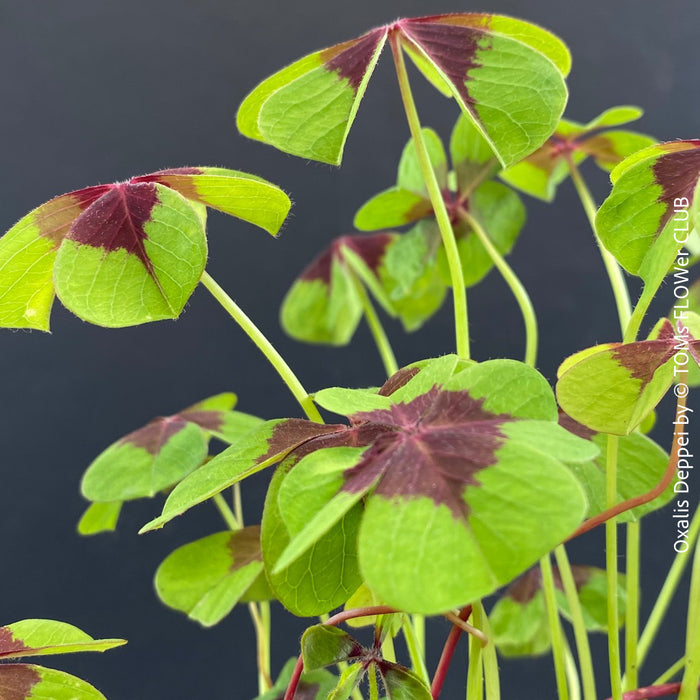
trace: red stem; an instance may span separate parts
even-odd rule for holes
[[[431,688],[431,695],[434,700],[438,698],[442,689],[446,676],[449,667],[463,629],[457,625],[453,625],[445,643],[433,680]],[[467,605],[459,612],[459,618],[465,622],[470,617],[472,610],[472,605]]]
[[[680,692],[681,686],[681,682],[675,682],[656,686],[652,686],[641,688],[623,693],[623,700],[644,700],[654,698],[676,695]],[[612,700],[612,698],[607,699]]]
[[[678,421],[678,416],[686,405],[686,396],[678,397],[676,412],[676,422],[673,439],[673,445],[667,468],[661,481],[649,492],[622,502],[585,521],[566,541],[573,539],[585,533],[622,513],[649,502],[661,495],[671,483],[676,470],[678,459],[678,438],[683,426]]]
[[[366,606],[368,607],[356,608],[342,611],[329,618],[324,624],[330,626],[335,626],[347,620],[356,618],[397,613],[397,610],[388,606]],[[297,657],[297,661],[284,696],[284,700],[293,700],[297,688],[303,671],[303,658],[301,654]]]

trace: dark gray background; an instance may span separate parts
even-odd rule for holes
[[[499,0],[472,8],[454,1],[385,0],[378,2],[163,0],[112,2],[93,0],[5,2],[0,5],[0,130],[2,162],[1,230],[51,196],[77,188],[176,165],[222,165],[258,173],[288,189],[297,204],[280,240],[230,218],[211,216],[209,270],[258,321],[310,389],[331,385],[366,385],[381,382],[382,369],[364,327],[349,349],[308,348],[284,337],[276,319],[279,302],[295,275],[331,237],[349,231],[355,209],[372,194],[394,181],[397,158],[408,134],[388,54],[380,64],[353,129],[342,169],[307,163],[236,135],[234,110],[256,82],[297,57],[403,15],[471,9],[498,11],[533,20],[559,33],[571,46],[574,58],[569,116],[585,121],[612,104],[640,104],[649,111],[639,128],[664,140],[698,136],[697,31],[700,7],[695,0],[591,2]],[[197,291],[180,320],[124,330],[105,330],[82,323],[56,305],[51,334],[5,331],[0,335],[1,385],[0,624],[32,616],[68,620],[95,635],[128,637],[129,646],[102,657],[73,657],[55,664],[93,680],[110,699],[251,698],[255,693],[254,644],[246,609],[237,610],[214,630],[203,630],[156,602],[151,577],[158,563],[175,546],[222,527],[207,504],[155,534],[138,538],[135,531],[159,510],[160,501],[127,506],[118,534],[80,540],[74,528],[84,506],[78,492],[79,477],[92,458],[112,441],[156,415],[169,413],[213,393],[233,388],[240,396],[240,409],[266,416],[297,415],[295,404],[265,361],[204,291]],[[618,337],[614,305],[583,214],[568,182],[551,208],[528,199],[529,221],[512,259],[538,308],[543,338],[539,368],[551,379],[560,360],[579,348]],[[494,273],[469,296],[475,357],[522,356],[521,326],[516,304]],[[388,323],[400,364],[452,350],[451,311],[448,304],[422,332],[406,337],[394,323]],[[673,523],[666,513],[648,519],[644,553],[647,612],[672,554]],[[504,663],[505,699],[553,698],[551,660]],[[647,682],[682,653],[684,598],[680,598],[645,678]],[[457,115],[456,106],[414,79],[423,120],[447,137]],[[275,607],[273,661],[275,672],[296,650],[300,624]],[[602,562],[602,532],[572,546],[577,562]],[[457,655],[444,698],[463,698],[464,649]],[[246,487],[249,521],[258,516],[267,476]],[[438,620],[430,624],[433,669],[448,627]],[[587,168],[599,202],[607,190],[606,176]],[[657,438],[669,444],[668,412],[661,419]],[[606,668],[603,638],[594,645],[602,668]],[[669,289],[656,309],[661,313],[672,303]]]

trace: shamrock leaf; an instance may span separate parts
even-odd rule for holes
[[[552,647],[543,589],[540,567],[534,567],[513,581],[499,598],[489,615],[491,627],[498,650],[506,657],[534,656],[546,653]],[[573,565],[571,569],[581,605],[585,627],[589,631],[605,631],[607,627],[607,584],[605,571],[596,567]],[[557,606],[564,617],[570,617],[568,604],[558,568],[554,566],[553,571]],[[624,622],[625,584],[624,576],[620,575],[618,582],[618,598],[621,604],[619,612],[620,623]]]
[[[644,149],[622,161],[611,173],[612,191],[601,207],[596,218],[596,225],[601,241],[627,271],[642,278],[645,284],[645,293],[654,292],[670,269],[680,249],[685,245],[694,226],[698,228],[698,215],[700,200],[696,195],[700,169],[700,140],[688,140],[663,143]]]
[[[558,369],[557,398],[562,409],[576,421],[597,432],[624,435],[631,433],[656,406],[673,382],[674,368],[673,356],[683,346],[687,345],[691,353],[700,358],[700,340],[686,337],[679,328],[677,336],[670,322],[665,318],[657,327],[650,339],[627,344],[611,343],[595,346],[579,352],[565,360]]]
[[[655,144],[655,138],[625,130],[614,130],[610,128],[637,120],[644,114],[642,109],[630,106],[622,106],[608,109],[586,124],[564,119],[560,121],[555,132],[541,147],[521,161],[502,172],[501,177],[509,184],[535,197],[548,201],[553,201],[558,186],[570,175],[569,158],[576,166],[591,156],[603,170],[611,170],[625,158],[642,149]]]
[[[426,78],[441,91],[456,100],[463,112],[486,138],[500,162],[505,166],[515,163],[541,145],[554,129],[566,103],[567,93],[564,78],[570,67],[569,51],[559,39],[537,26],[507,17],[480,13],[456,13],[400,20],[372,30],[360,37],[308,55],[265,80],[246,97],[238,112],[237,122],[240,133],[296,155],[338,165],[341,161],[345,142],[378,59],[387,41],[394,42],[409,55]]]
[[[104,696],[91,685],[67,673],[32,664],[20,663],[16,659],[31,656],[39,656],[80,652],[101,652],[126,644],[125,640],[117,639],[95,640],[77,628],[65,623],[51,620],[28,619],[0,628],[0,661],[10,663],[0,663],[0,696],[5,700],[29,700],[33,698],[51,698],[57,700],[104,700]]]
[[[250,526],[238,531],[220,532],[181,546],[167,557],[157,570],[154,583],[159,597],[168,606],[186,613],[193,620],[207,627],[217,624],[231,611],[238,601],[268,600],[272,596],[265,580],[260,543],[260,526]]]
[[[397,608],[429,614],[443,611],[487,594],[514,577],[574,530],[586,511],[582,489],[565,464],[589,461],[599,449],[556,425],[557,413],[551,390],[539,373],[515,361],[493,361],[457,370],[457,359],[449,357],[430,363],[413,375],[403,375],[390,397],[393,405],[350,415],[350,429],[304,445],[298,462],[290,467],[273,499],[291,537],[286,549],[272,560],[272,574],[294,562],[346,514],[358,512],[360,498],[365,502],[358,543],[360,569],[367,584],[380,599]],[[509,505],[516,499],[520,505],[516,510]]]
[[[109,519],[118,517],[117,502],[153,496],[158,492],[175,484],[200,466],[207,456],[210,435],[228,442],[234,442],[262,423],[261,419],[232,410],[237,398],[233,393],[224,393],[204,400],[174,415],[154,419],[145,426],[125,436],[109,447],[92,462],[83,477],[82,492],[88,500],[107,504],[98,515]],[[87,529],[95,531],[95,526],[88,522]],[[97,516],[95,511],[89,517]]]
[[[0,239],[0,326],[49,330],[49,317],[55,293],[69,310],[87,321],[108,327],[121,327],[179,316],[199,280],[206,263],[205,206],[210,206],[276,233],[290,208],[289,198],[279,189],[262,179],[238,171],[204,167],[167,170],[133,178],[126,182],[91,187],[56,197],[26,215]]]

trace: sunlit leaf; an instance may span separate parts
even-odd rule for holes
[[[531,24],[501,16],[475,13],[457,13],[400,20],[373,30],[358,38],[306,56],[264,81],[249,94],[239,109],[237,121],[240,133],[296,155],[334,164],[340,164],[348,133],[376,63],[387,39],[397,40],[427,78],[443,92],[451,95],[488,140],[503,165],[512,164],[537,148],[552,133],[563,110],[567,95],[564,76],[569,71],[570,59],[565,45],[550,33]]]

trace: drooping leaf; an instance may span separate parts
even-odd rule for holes
[[[205,167],[172,169],[133,178],[129,181],[83,189],[60,196],[35,209],[7,232],[0,242],[0,326],[48,330],[50,312],[55,292],[67,308],[85,320],[111,328],[178,316],[201,276],[206,259],[206,204],[277,233],[289,209],[289,197],[275,186],[259,178],[237,171]]]
[[[260,589],[266,588],[260,544],[260,526],[249,526],[241,530],[217,533],[179,547],[162,562],[155,575],[155,588],[161,600],[168,606],[185,613],[192,619],[207,627],[215,625],[223,619],[240,600],[270,599],[267,595],[259,596]]]
[[[627,157],[654,144],[656,139],[630,131],[610,130],[610,128],[637,120],[644,114],[641,109],[629,106],[609,108],[585,125],[567,119],[560,121],[555,132],[540,148],[523,160],[501,173],[501,177],[511,185],[531,195],[547,201],[553,200],[558,185],[569,176],[568,157],[577,165],[591,156],[602,169],[610,170]]]
[[[329,694],[334,688],[338,679],[324,668],[316,671],[303,672],[295,694],[295,700],[327,700]],[[273,687],[268,691],[259,696],[254,700],[283,700],[288,685],[296,664],[296,659],[292,658],[283,667]]]
[[[281,312],[281,323],[286,332],[293,337],[306,342],[345,345],[350,341],[362,316],[362,304],[357,287],[359,283],[355,270],[348,262],[348,253],[354,253],[364,264],[370,274],[376,277],[388,247],[395,238],[396,234],[381,233],[368,236],[359,235],[339,237],[318,257],[306,268],[292,286],[282,303]]]
[[[562,409],[576,421],[597,432],[626,435],[633,431],[654,408],[672,384],[674,372],[673,358],[678,342],[670,322],[666,321],[660,328],[658,337],[648,340],[625,344],[611,343],[586,349],[566,359],[558,369],[557,398]],[[692,345],[700,346],[699,341],[691,341]]]
[[[622,161],[611,173],[613,190],[601,207],[596,218],[596,225],[601,241],[627,271],[641,277],[647,287],[655,290],[669,270],[693,225],[692,220],[692,208],[700,171],[700,141],[687,140],[664,143],[644,149]]]
[[[534,25],[498,15],[470,13],[458,13],[400,20],[373,30],[354,40],[308,55],[264,81],[249,94],[239,109],[237,121],[241,133],[293,154],[333,164],[340,164],[347,136],[377,60],[387,39],[398,41],[428,79],[444,93],[450,94],[485,136],[504,165],[512,164],[537,148],[552,133],[563,110],[567,95],[564,76],[569,70],[570,61],[567,49],[556,37]]]
[[[346,430],[346,425],[324,425],[297,419],[278,419],[266,422],[248,433],[236,444],[225,450],[176,486],[166,501],[162,515],[150,522],[141,529],[141,533],[162,527],[165,523],[241,480],[283,459],[291,450],[315,438]]]
[[[618,493],[617,502],[621,502],[651,491],[661,480],[666,470],[669,458],[666,452],[650,438],[637,431],[618,439],[618,446],[616,487]],[[594,432],[562,413],[559,423],[575,434],[592,441],[600,448],[600,454],[593,461],[571,465],[572,471],[576,474],[586,493],[589,506],[588,517],[594,517],[608,508],[605,483],[607,435]],[[652,501],[625,512],[617,516],[617,522],[635,521],[643,516],[666,505],[673,496],[673,483],[663,494]]]
[[[99,534],[105,532],[115,531],[123,503],[119,501],[114,502],[107,502],[91,503],[81,518],[78,525],[78,533],[84,536]]]
[[[361,512],[356,508],[350,510],[341,521],[334,526],[293,563],[282,571],[274,573],[279,558],[290,542],[290,533],[280,511],[278,501],[279,490],[285,477],[296,461],[296,457],[290,456],[278,468],[268,488],[262,522],[262,537],[263,555],[269,582],[276,596],[284,606],[297,616],[311,616],[324,614],[344,603],[362,582],[357,563],[357,537]],[[308,446],[302,446],[302,450],[313,449]],[[308,516],[312,517],[316,513],[310,512]]]
[[[67,623],[52,620],[40,619],[28,619],[2,627],[0,627],[0,659],[6,659],[83,652],[102,652],[125,644],[126,640],[118,639],[94,639],[79,629]],[[0,671],[5,667],[0,666]]]
[[[113,444],[94,460],[83,477],[82,491],[87,499],[98,502],[113,502],[153,496],[158,492],[178,482],[202,465],[207,455],[209,435],[214,436],[227,442],[235,442],[264,422],[259,418],[231,410],[237,401],[234,393],[223,393],[208,398],[171,416],[157,418]]]

